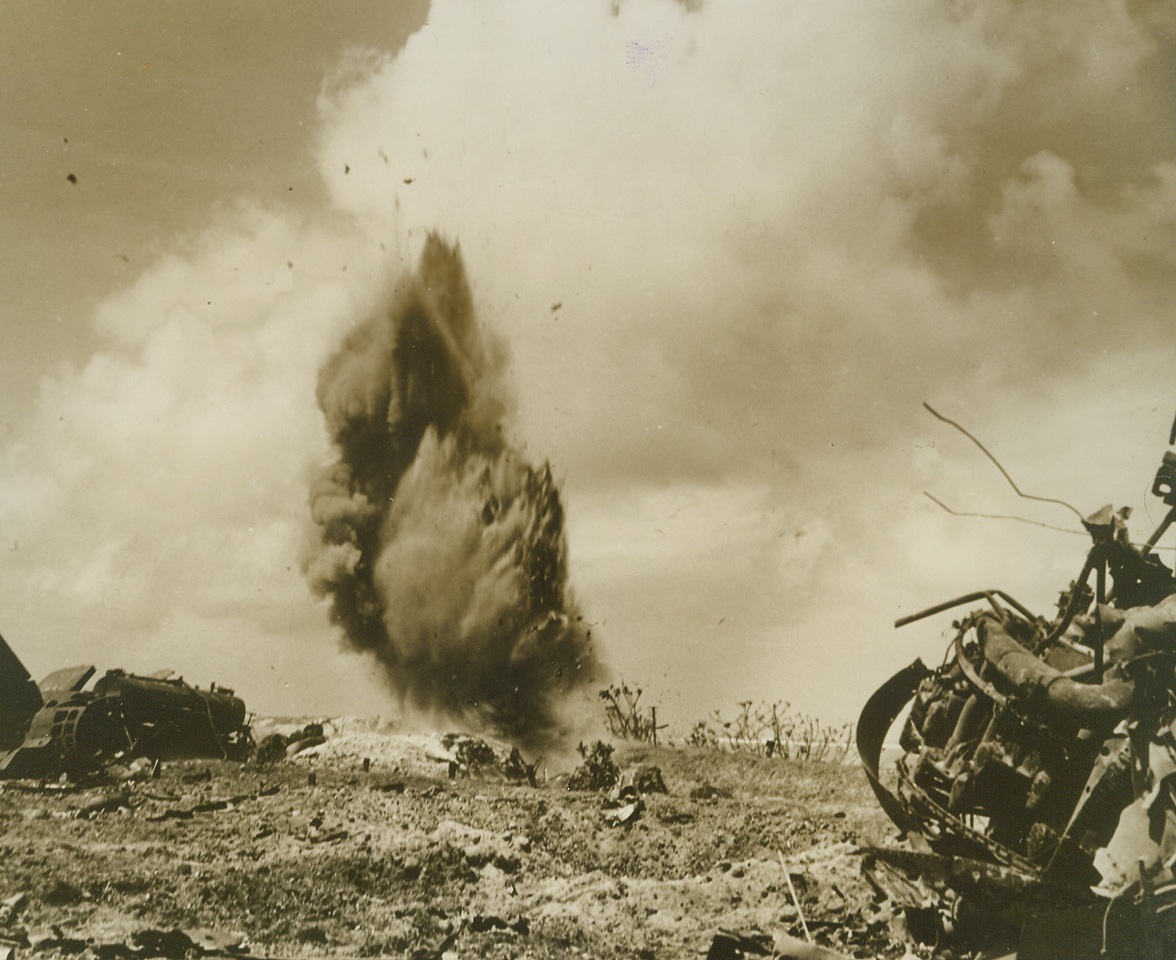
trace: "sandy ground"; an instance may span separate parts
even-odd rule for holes
[[[36,789],[31,783],[0,787],[0,901],[0,935],[17,941],[16,953],[125,955],[151,931],[183,930],[206,952],[233,949],[267,957],[704,957],[717,929],[803,934],[802,917],[816,938],[856,956],[902,956],[906,947],[889,939],[886,910],[861,875],[857,844],[894,839],[858,768],[680,748],[616,745],[621,770],[655,764],[669,792],[643,795],[644,807],[630,823],[618,824],[601,793],[568,791],[566,773],[541,767],[537,786],[509,782],[494,768],[451,779],[440,736],[389,733],[362,721],[329,721],[325,743],[268,768],[217,761],[165,763],[158,778],[77,790]]]

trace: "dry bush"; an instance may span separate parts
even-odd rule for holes
[[[584,761],[570,776],[567,783],[567,789],[578,791],[608,791],[619,782],[620,773],[616,763],[611,759],[615,747],[598,740],[590,748],[580,743],[577,749]]]
[[[817,718],[794,711],[787,702],[761,703],[741,701],[734,716],[725,717],[716,710],[708,720],[697,723],[686,740],[689,745],[703,749],[745,751],[760,755],[787,759],[828,762],[838,764],[844,762],[853,744],[853,725],[849,723],[835,725],[825,724]]]
[[[599,697],[604,703],[607,722],[613,735],[623,739],[658,744],[658,731],[665,727],[657,725],[656,707],[651,707],[646,710],[640,706],[640,699],[643,691],[638,687],[631,687],[622,680],[619,684],[613,684],[599,691]]]

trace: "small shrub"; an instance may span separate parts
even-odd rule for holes
[[[619,782],[619,770],[612,758],[614,747],[597,740],[590,749],[581,742],[577,749],[584,761],[570,776],[567,785],[568,790],[587,791],[609,791]]]
[[[719,736],[707,721],[698,721],[687,738],[688,745],[698,748],[707,749],[719,749]]]
[[[454,752],[459,764],[471,771],[475,771],[485,768],[497,766],[498,759],[492,747],[482,739],[475,737],[456,734],[446,734],[442,739],[442,744],[448,749]]]

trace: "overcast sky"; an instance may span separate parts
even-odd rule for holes
[[[37,676],[66,662],[182,671],[189,680],[234,685],[256,709],[283,713],[388,712],[387,697],[362,659],[342,651],[323,602],[312,599],[298,564],[309,529],[308,482],[330,453],[314,394],[317,368],[434,230],[461,244],[481,320],[508,342],[514,440],[562,480],[574,589],[615,676],[641,683],[678,728],[744,699],[784,700],[831,720],[853,719],[869,691],[915,655],[940,656],[942,621],[894,632],[895,617],[976,588],[1001,587],[1044,611],[1083,563],[1083,539],[1023,524],[951,517],[922,495],[926,489],[957,510],[1011,514],[1073,528],[1068,510],[1019,500],[975,446],[922,409],[924,399],[979,434],[1023,488],[1092,511],[1108,502],[1135,506],[1134,532],[1146,536],[1160,508],[1146,496],[1176,410],[1176,23],[1166,4],[1115,0],[948,2],[609,0],[400,3],[52,3],[17,0],[0,12],[0,311],[0,630]]]

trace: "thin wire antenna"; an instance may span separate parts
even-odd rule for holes
[[[1046,523],[1014,515],[1005,515],[960,511],[953,509],[927,491],[924,491],[924,495],[946,512],[954,516],[985,519],[1011,520],[1029,524],[1064,533],[1081,536],[1088,536],[1085,531],[1076,530]],[[1154,547],[1155,550],[1174,551],[1176,547]],[[1131,546],[1142,547],[1143,543],[1132,541]]]
[[[927,491],[923,494],[948,513],[958,517],[969,517],[985,519],[1011,520],[1042,527],[1046,529],[1081,536],[1087,536],[1086,531],[1073,529],[1046,523],[1015,515],[1005,515],[960,511],[953,509]]]
[[[997,468],[1019,496],[1026,499],[1056,504],[1065,507],[1070,510],[1078,517],[1080,521],[1084,520],[1082,513],[1066,501],[1054,498],[1042,497],[1023,492],[993,454],[989,451],[979,439],[958,423],[939,413],[924,400],[923,405],[933,416],[955,428],[975,444]]]

